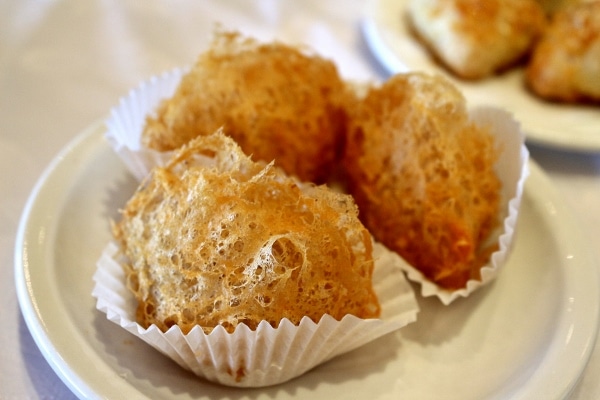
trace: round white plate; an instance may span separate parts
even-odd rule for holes
[[[585,152],[600,152],[600,106],[559,104],[542,101],[527,91],[524,85],[523,71],[520,67],[513,69],[502,75],[476,82],[470,82],[458,79],[450,74],[441,66],[432,60],[428,52],[410,33],[406,23],[405,12],[406,0],[368,0],[365,17],[362,27],[366,41],[374,55],[389,73],[405,72],[415,70],[443,74],[457,85],[472,105],[492,105],[511,111],[521,123],[529,141],[541,145],[563,149]]]
[[[416,323],[357,350],[337,358],[288,383],[270,388],[237,390],[208,383],[187,372],[112,322],[96,309],[91,294],[96,261],[110,236],[109,220],[118,218],[117,210],[135,190],[136,184],[103,138],[104,126],[98,123],[82,134],[59,155],[44,173],[28,201],[18,232],[15,263],[16,286],[20,305],[27,325],[45,357],[62,380],[81,398],[260,399],[285,399],[292,398],[329,399],[347,395],[357,398],[381,399],[412,398],[479,399],[484,398],[559,398],[567,395],[584,369],[595,341],[598,323],[599,286],[596,267],[568,210],[535,164],[531,164],[531,174],[526,186],[514,252],[497,280],[469,297],[446,307],[433,298],[419,300],[422,309]]]

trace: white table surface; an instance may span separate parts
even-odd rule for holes
[[[382,79],[387,76],[371,55],[360,33],[359,25],[363,10],[363,2],[342,0],[186,1],[153,1],[91,0],[87,1],[3,0],[0,4],[0,307],[3,327],[0,331],[0,399],[67,399],[75,397],[55,374],[36,346],[21,315],[15,290],[13,264],[15,237],[19,219],[29,193],[45,167],[63,146],[93,122],[103,119],[118,99],[141,80],[174,67],[190,64],[206,46],[216,21],[264,40],[276,38],[291,43],[307,43],[322,55],[334,59],[344,77],[360,79]],[[596,256],[600,261],[600,155],[572,153],[530,145],[531,155],[550,177],[575,212]],[[573,399],[600,398],[600,346],[593,354],[582,378],[572,395]]]

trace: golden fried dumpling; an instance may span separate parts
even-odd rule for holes
[[[579,3],[590,0],[537,0],[548,15],[552,15],[559,10],[573,4]]]
[[[182,80],[174,95],[162,103],[155,116],[148,118],[141,140],[146,146],[160,151],[173,150],[198,136],[210,134],[221,127],[240,145],[243,151],[256,159],[271,162],[304,181],[321,182],[328,176],[336,161],[344,128],[344,109],[341,102],[344,86],[334,63],[302,49],[275,42],[263,44],[232,32],[218,32],[210,49],[201,55],[192,69]]]
[[[546,22],[545,14],[540,4],[532,0],[409,0],[407,12],[408,17],[416,34],[436,57],[452,72],[459,77],[470,79],[482,79],[510,66],[527,54],[534,42],[541,33]]]
[[[600,101],[600,0],[571,5],[558,11],[554,16],[545,34],[534,50],[529,64],[526,71],[526,81],[533,92],[542,97],[551,100],[573,102],[590,100],[595,101]]]
[[[430,280],[445,288],[454,289],[464,287],[469,279],[479,279],[479,272],[495,248],[487,245],[486,240],[498,223],[501,184],[494,170],[494,165],[499,153],[493,137],[486,129],[469,122],[465,99],[445,78],[418,73],[397,74],[378,87],[373,87],[351,112],[344,163],[348,175],[350,190],[359,206],[361,219],[377,240],[398,253],[414,267],[418,269]]]
[[[219,324],[231,333],[239,323],[254,329],[263,319],[276,328],[283,317],[296,324],[305,316],[317,322],[325,313],[339,319],[351,313],[360,318],[377,318],[381,309],[372,286],[373,261],[371,236],[359,220],[357,207],[351,196],[335,192],[324,186],[300,184],[270,164],[256,163],[244,154],[232,139],[219,132],[212,135],[198,137],[182,147],[166,166],[155,168],[124,207],[121,220],[114,225],[114,234],[126,259],[127,283],[138,301],[137,320],[144,327],[155,324],[163,331],[176,324],[186,333],[198,324],[207,334]]]

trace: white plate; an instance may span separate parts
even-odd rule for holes
[[[91,293],[96,260],[110,236],[109,219],[117,217],[117,210],[134,191],[136,184],[103,138],[104,126],[99,123],[86,131],[65,149],[46,170],[29,199],[18,232],[15,265],[17,293],[25,320],[37,344],[56,373],[80,398],[265,399],[293,398],[330,399],[343,394],[372,399],[420,398],[471,399],[491,398],[561,398],[570,392],[587,362],[597,333],[599,292],[597,271],[573,218],[537,166],[533,163],[525,192],[514,253],[497,281],[468,298],[444,307],[435,299],[419,299],[422,310],[416,323],[353,352],[337,358],[286,384],[259,390],[237,390],[207,383],[187,372],[110,321],[96,309]]]
[[[530,142],[546,146],[584,152],[600,152],[600,107],[588,105],[562,105],[542,101],[528,92],[523,85],[523,71],[519,68],[513,69],[507,73],[478,82],[470,82],[457,79],[448,73],[444,68],[433,62],[429,54],[410,33],[407,28],[404,11],[407,0],[369,0],[367,3],[366,16],[362,26],[366,41],[372,52],[389,73],[405,72],[412,70],[441,73],[451,79],[466,96],[471,105],[492,105],[503,108],[513,113],[522,125]]]

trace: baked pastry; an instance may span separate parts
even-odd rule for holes
[[[357,208],[351,197],[314,184],[302,184],[287,176],[271,163],[252,162],[230,138],[220,132],[193,139],[175,152],[171,160],[152,170],[125,207],[122,219],[114,225],[115,239],[107,244],[97,264],[92,295],[97,299],[96,307],[115,323],[165,355],[181,366],[210,381],[234,387],[265,387],[286,382],[335,357],[351,351],[415,321],[419,309],[414,293],[401,268],[404,263],[397,254],[375,242],[357,217]]]
[[[570,5],[557,11],[543,37],[535,48],[526,70],[526,82],[534,93],[545,99],[568,102],[595,101],[600,101],[600,0]]]
[[[256,160],[275,161],[276,165],[303,181],[322,182],[334,167],[344,129],[345,118],[341,95],[344,86],[334,63],[302,49],[275,42],[263,44],[234,32],[217,32],[211,47],[199,57],[192,69],[183,78],[174,95],[161,104],[154,116],[149,117],[143,132],[142,141],[147,147],[161,151],[173,150],[198,136],[211,134],[221,126],[241,147],[246,154],[252,154]]]
[[[437,58],[453,73],[459,77],[469,79],[482,79],[511,66],[527,54],[536,40],[541,34],[546,22],[544,11],[539,3],[533,0],[408,0],[407,16],[417,36]]]
[[[359,207],[361,219],[377,240],[398,253],[409,263],[420,271],[430,280],[447,289],[463,288],[469,279],[479,279],[479,272],[497,246],[486,242],[494,228],[498,226],[501,184],[494,170],[494,165],[499,155],[494,139],[485,128],[470,122],[464,97],[446,78],[416,73],[397,74],[378,87],[371,88],[363,99],[358,100],[351,111],[344,163],[348,176],[350,190]]]
[[[325,313],[338,320],[348,314],[361,318],[377,318],[381,309],[372,287],[373,258],[371,236],[357,217],[358,210],[351,196],[334,192],[324,186],[298,183],[270,164],[254,162],[242,152],[232,139],[219,132],[209,136],[200,136],[182,147],[165,167],[155,169],[124,207],[121,220],[114,225],[114,234],[124,255],[128,286],[138,301],[137,322],[146,328],[153,324],[165,331],[177,324],[185,334],[198,325],[208,334],[218,325],[232,333],[240,323],[254,330],[263,319],[276,328],[284,317],[296,325],[306,316],[317,323]]]
[[[547,15],[552,15],[559,10],[568,6],[574,4],[590,0],[536,0],[541,4]]]

